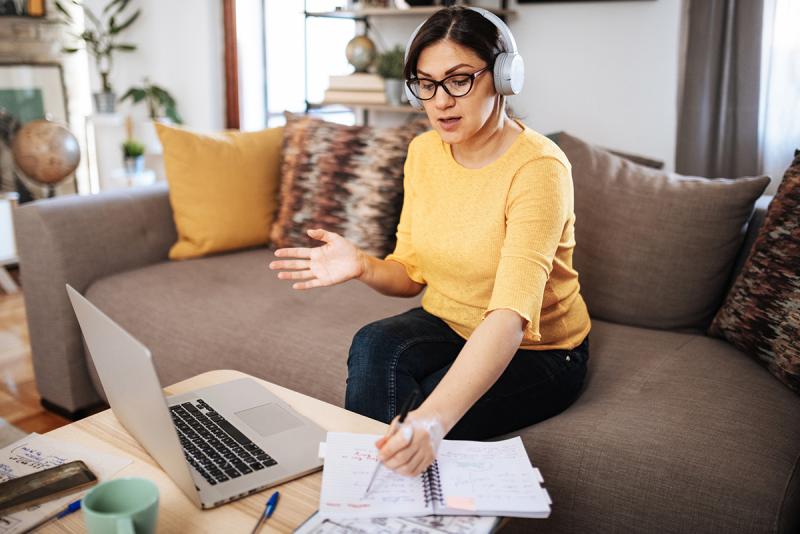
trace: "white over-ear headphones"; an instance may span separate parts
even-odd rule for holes
[[[498,94],[505,95],[516,95],[521,91],[524,80],[524,65],[523,58],[519,55],[514,37],[506,24],[498,17],[486,9],[468,6],[467,8],[480,14],[495,25],[498,29],[504,50],[495,59],[493,70],[494,87]],[[415,96],[405,84],[405,93],[410,104],[417,109],[423,109],[422,102]],[[406,46],[404,60],[408,60],[409,49],[420,29],[426,22],[422,22],[413,32]]]

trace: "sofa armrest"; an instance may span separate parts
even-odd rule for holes
[[[65,196],[26,204],[15,210],[14,221],[20,268],[37,386],[42,397],[49,404],[73,414],[101,401],[89,378],[81,333],[65,289],[67,282],[82,294],[96,280],[120,272],[168,260],[168,250],[177,238],[166,184],[156,185],[89,196]]]

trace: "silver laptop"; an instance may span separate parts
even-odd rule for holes
[[[318,444],[325,439],[326,431],[303,416],[251,378],[240,379],[165,398],[154,368],[149,350],[68,284],[67,291],[109,403],[116,417],[190,499],[200,508],[211,508],[320,469],[323,463],[318,457]]]

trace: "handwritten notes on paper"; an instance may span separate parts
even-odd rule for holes
[[[48,468],[55,467],[74,460],[83,460],[101,482],[107,479],[132,462],[126,458],[103,453],[70,443],[59,441],[49,437],[34,433],[0,450],[0,482],[2,482]],[[0,518],[0,534],[13,534],[24,531],[47,517],[54,515],[82,495],[84,491],[53,500]]]
[[[68,461],[64,455],[50,454],[41,450],[36,442],[26,441],[19,445],[12,447],[8,454],[7,463],[0,464],[0,469],[3,473],[3,478],[0,478],[0,482],[15,478],[13,466],[27,466],[33,471],[37,471],[54,467],[60,466]]]
[[[321,492],[320,515],[325,518],[336,519],[345,518],[406,517],[432,515],[458,515],[538,517],[549,517],[551,503],[547,492],[541,487],[542,479],[538,470],[534,469],[519,437],[499,442],[443,441],[439,449],[436,463],[421,477],[404,477],[382,467],[369,494],[365,495],[365,491],[377,463],[377,453],[374,443],[381,436],[329,432]]]
[[[422,477],[405,477],[381,467],[368,495],[364,495],[378,460],[375,443],[381,436],[373,435],[338,433],[328,433],[321,497],[321,510],[325,515],[346,516],[350,515],[356,510],[360,516],[377,517],[418,513],[426,508],[422,481]]]
[[[438,460],[442,492],[448,508],[467,510],[487,510],[509,514],[514,512],[525,513],[535,509],[549,508],[549,498],[540,485],[541,479],[538,470],[532,467],[521,440],[514,439],[499,442],[443,441],[439,449]]]

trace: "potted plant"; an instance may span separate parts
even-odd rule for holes
[[[118,100],[121,102],[131,98],[134,104],[144,100],[148,108],[150,118],[154,120],[159,120],[165,117],[169,118],[173,123],[182,124],[182,119],[178,113],[175,100],[167,90],[154,84],[150,83],[149,78],[144,78],[142,87],[132,87]]]
[[[112,66],[113,51],[128,52],[136,50],[136,45],[116,42],[118,35],[131,26],[140,15],[141,10],[137,10],[129,16],[124,12],[129,4],[130,0],[111,0],[103,9],[99,17],[90,9],[79,0],[70,0],[82,9],[86,20],[91,23],[91,28],[82,28],[76,21],[70,12],[59,0],[55,0],[55,6],[60,14],[60,23],[79,29],[80,33],[74,32],[69,34],[74,38],[85,43],[86,50],[95,58],[96,66],[101,78],[102,91],[93,94],[97,113],[110,113],[114,111],[116,98],[109,79]],[[73,47],[65,47],[61,50],[66,53],[77,53],[81,48]],[[122,22],[117,21],[124,18]]]
[[[384,79],[386,96],[389,103],[395,105],[400,105],[405,103],[404,82],[403,78],[404,56],[405,52],[402,46],[398,45],[393,48],[378,55],[377,62],[377,72]]]
[[[125,170],[127,174],[141,174],[144,170],[144,153],[145,149],[143,144],[129,137],[122,145]]]

